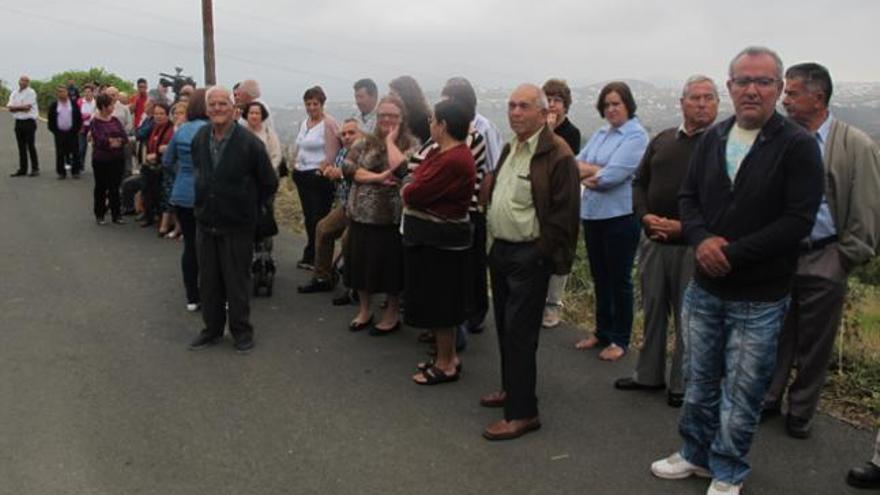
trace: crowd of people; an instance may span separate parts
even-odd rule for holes
[[[685,80],[681,96],[681,124],[650,137],[637,116],[637,99],[626,82],[610,82],[601,89],[594,108],[606,123],[581,146],[581,133],[567,115],[574,101],[564,79],[517,86],[508,99],[508,121],[513,137],[505,142],[495,124],[477,112],[477,94],[468,79],[449,78],[432,108],[415,78],[405,75],[392,80],[384,97],[370,78],[353,85],[356,112],[339,122],[323,110],[328,97],[319,85],[303,92],[306,115],[297,134],[290,173],[301,202],[307,241],[296,267],[313,272],[299,293],[333,292],[341,280],[346,290],[333,304],[358,304],[348,330],[383,337],[406,325],[424,330],[418,340],[430,344],[434,359],[417,364],[412,382],[427,386],[458,381],[464,371],[461,356],[469,333],[481,333],[490,306],[499,343],[501,378],[498,389],[479,398],[482,406],[503,409],[503,418],[487,426],[482,435],[489,440],[511,440],[539,428],[536,353],[540,331],[560,324],[563,292],[582,231],[594,289],[595,330],[574,347],[597,350],[600,361],[618,361],[629,351],[634,311],[633,267],[636,261],[644,310],[644,343],[632,374],[613,384],[620,391],[666,390],[668,405],[680,409],[681,449],[649,466],[658,478],[707,477],[709,494],[738,494],[751,469],[746,457],[761,419],[785,412],[785,431],[794,438],[809,438],[844,303],[847,273],[874,257],[880,241],[880,149],[865,133],[837,119],[830,111],[833,83],[827,68],[812,62],[784,68],[778,54],[764,47],[748,47],[731,59],[726,83],[735,115],[716,123],[720,94],[713,79],[698,74]],[[254,347],[248,284],[257,224],[269,214],[285,162],[271,113],[254,79],[232,87],[182,88],[174,100],[165,92],[149,93],[146,80],[139,80],[137,94],[127,99],[113,87],[60,87],[48,113],[48,126],[55,138],[57,176],[79,178],[91,142],[96,223],[122,223],[138,190],[144,226],[159,222],[161,235],[183,236],[182,271],[188,311],[201,310],[205,327],[189,347],[197,351],[221,342],[227,323],[236,349],[245,353]],[[25,76],[7,105],[15,118],[21,165],[12,177],[39,174],[34,138],[38,104]],[[872,461],[849,472],[848,484],[880,489],[880,435]],[[674,329],[674,350],[667,360],[667,333]],[[373,314],[374,295],[383,295],[380,317]],[[780,97],[787,117],[775,110]]]

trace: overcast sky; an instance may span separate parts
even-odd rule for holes
[[[799,0],[737,0],[729,3],[700,0],[637,1],[629,0],[446,0],[439,2],[419,0],[214,0],[218,80],[227,85],[250,76],[259,80],[270,104],[297,102],[308,85],[322,84],[331,100],[351,99],[351,83],[361,77],[373,77],[384,91],[388,80],[403,73],[415,76],[426,89],[438,89],[449,75],[463,75],[481,87],[512,87],[523,81],[541,82],[550,77],[565,77],[573,87],[616,78],[639,79],[676,85],[695,72],[723,79],[729,59],[747,44],[762,44],[777,50],[786,64],[814,60],[826,65],[838,81],[880,81],[880,3],[876,0],[841,0],[830,2]],[[147,77],[154,86],[158,72],[180,67],[203,82],[201,11],[200,0],[90,0],[82,3],[66,0],[0,1],[2,15],[0,79],[15,81],[22,72],[40,80],[60,71],[101,66],[126,78]]]

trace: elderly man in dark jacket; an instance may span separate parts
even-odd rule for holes
[[[536,394],[536,351],[550,275],[569,273],[573,259],[578,230],[580,198],[577,166],[570,147],[545,125],[548,108],[547,96],[537,86],[526,84],[517,88],[508,100],[508,117],[515,136],[503,149],[493,178],[485,183],[492,193],[487,218],[487,224],[491,246],[489,258],[495,320],[501,354],[502,390],[481,397],[483,407],[504,407],[504,418],[488,426],[482,435],[489,440],[513,439],[540,427]]]
[[[195,187],[195,215],[197,222],[197,254],[199,261],[199,279],[205,328],[190,345],[190,350],[200,350],[221,341],[226,323],[228,306],[229,325],[236,350],[242,354],[254,348],[253,329],[249,321],[249,295],[248,286],[255,228],[260,210],[266,207],[277,188],[278,181],[263,143],[252,133],[234,121],[234,107],[231,92],[223,87],[211,87],[206,94],[208,113],[212,125],[203,127],[193,138],[192,153],[196,176]]]

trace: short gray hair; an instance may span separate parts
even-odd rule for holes
[[[689,77],[684,84],[682,91],[682,98],[687,97],[691,86],[695,84],[702,83],[708,83],[711,85],[713,94],[714,94],[716,101],[719,97],[717,86],[713,79],[707,76],[701,74],[697,74]]]
[[[241,92],[245,93],[255,99],[260,97],[261,95],[259,84],[256,80],[252,79],[248,79],[241,82],[238,88]]]
[[[760,46],[749,46],[738,53],[731,61],[729,67],[728,74],[730,78],[733,78],[733,71],[735,63],[741,58],[745,56],[758,56],[765,55],[770,56],[774,60],[776,67],[776,77],[778,81],[782,82],[784,68],[783,63],[779,55],[774,51],[766,47]]]
[[[211,96],[215,93],[224,93],[226,97],[230,103],[234,104],[234,101],[232,93],[229,89],[219,85],[209,87],[206,91],[205,96],[205,101],[207,105]]]
[[[534,90],[537,94],[536,102],[539,108],[545,110],[549,109],[549,102],[546,94],[541,87],[531,83],[522,83],[513,91],[517,91],[521,89],[527,89]]]

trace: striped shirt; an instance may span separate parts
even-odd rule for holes
[[[472,129],[465,141],[465,143],[470,150],[476,166],[476,178],[469,208],[469,211],[474,212],[480,211],[479,202],[479,193],[481,184],[487,172],[486,149],[485,139],[482,134]],[[407,168],[410,173],[414,171],[424,160],[430,151],[438,146],[434,141],[429,139],[410,159],[408,163]]]

